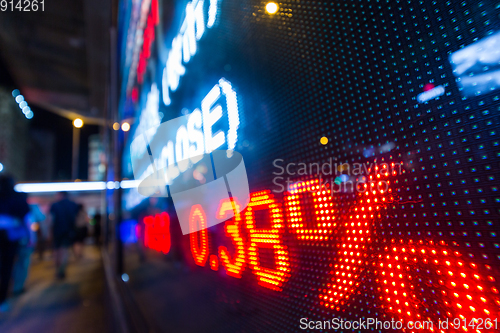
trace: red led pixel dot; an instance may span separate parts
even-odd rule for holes
[[[206,215],[201,205],[194,205],[191,209],[189,217],[190,237],[190,246],[193,257],[196,264],[200,266],[204,266],[208,258],[208,239],[207,222]]]
[[[425,93],[426,92],[429,91],[435,88],[435,85],[431,83],[426,83],[428,84],[425,84],[423,89]]]
[[[210,255],[210,266],[212,270],[217,271],[219,267],[219,261],[216,255]]]

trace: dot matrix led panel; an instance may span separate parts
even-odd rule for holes
[[[500,29],[500,4],[490,1],[282,1],[276,14],[266,12],[266,2],[218,0],[216,22],[198,41],[196,54],[187,62],[177,90],[170,92],[171,105],[159,104],[165,120],[193,111],[222,76],[231,84],[237,95],[240,121],[235,149],[243,155],[249,179],[251,198],[248,208],[225,223],[172,241],[192,270],[175,278],[158,278],[156,291],[175,287],[186,292],[173,299],[184,309],[195,307],[203,320],[197,324],[174,318],[151,317],[156,325],[176,331],[251,332],[335,331],[416,332],[497,332],[499,311],[500,209],[499,179],[500,44],[495,35]],[[157,38],[142,89],[143,105],[151,83],[161,84],[165,57],[172,42],[168,37]],[[170,10],[180,17],[163,26],[166,37],[184,17],[185,0],[173,4],[160,3],[164,20]],[[333,326],[332,318],[347,320],[349,325],[374,318],[384,322],[378,326]],[[208,215],[193,205],[192,226],[205,224]],[[220,204],[220,217],[238,205],[237,198]],[[171,302],[155,310],[160,313],[176,308]],[[174,210],[169,210],[172,228],[176,222]],[[382,326],[393,319],[403,326]],[[418,322],[424,326],[410,329],[407,325]],[[181,319],[189,310],[177,310]],[[327,145],[320,142],[322,137],[329,139]]]

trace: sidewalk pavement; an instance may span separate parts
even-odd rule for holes
[[[11,309],[8,313],[0,313],[0,333],[7,333],[81,333],[106,332],[110,330],[109,324],[110,318],[106,312],[105,293],[105,279],[99,250],[93,246],[86,246],[84,250],[84,258],[78,263],[72,258],[68,267],[65,281],[56,281],[54,263],[46,256],[45,260],[40,262],[34,255],[26,287],[27,291],[23,294],[10,299]]]

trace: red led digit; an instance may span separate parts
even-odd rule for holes
[[[228,200],[222,200],[217,214],[219,219],[223,218],[228,215],[227,212],[235,212],[234,218],[233,218],[225,222],[225,232],[227,236],[231,238],[233,245],[236,250],[236,253],[234,259],[232,259],[226,247],[221,245],[219,248],[219,257],[222,265],[226,270],[227,274],[237,278],[241,278],[241,275],[244,269],[245,259],[245,244],[241,234],[242,221],[240,213],[239,205],[236,201],[227,199]]]
[[[209,254],[208,251],[208,239],[207,222],[206,215],[201,205],[194,205],[191,209],[189,218],[190,236],[190,246],[192,254],[196,264],[200,266],[205,266]]]
[[[251,194],[251,200],[245,212],[245,216],[246,226],[249,233],[248,263],[257,277],[259,284],[273,290],[281,291],[283,284],[289,279],[290,268],[288,252],[282,241],[282,234],[284,231],[284,222],[282,212],[270,191],[267,190]],[[273,250],[275,265],[274,269],[261,266],[261,262],[259,252],[260,248],[268,248]],[[270,229],[256,229],[255,211],[267,209],[270,223]]]
[[[285,198],[286,211],[287,211],[288,224],[292,231],[296,233],[299,240],[312,240],[321,241],[328,240],[337,225],[334,214],[333,203],[330,189],[324,187],[320,189],[319,180],[310,180],[301,182],[291,185],[290,189]],[[309,204],[311,207],[314,203],[315,220],[314,229],[309,229],[304,226],[306,222],[306,218],[304,208]],[[312,197],[312,201],[307,201],[307,196]]]
[[[144,244],[145,246],[154,250],[162,252],[166,255],[170,250],[171,245],[170,224],[170,218],[168,214],[164,212],[155,216],[146,216],[144,219],[145,228],[144,239]]]

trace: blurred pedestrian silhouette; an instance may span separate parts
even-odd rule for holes
[[[45,217],[37,205],[33,204],[28,206],[30,207],[30,212],[25,216],[24,221],[28,233],[19,242],[19,247],[17,259],[14,266],[13,275],[14,282],[13,283],[13,291],[14,295],[19,295],[25,291],[24,285],[28,275],[31,260],[31,256],[37,243],[37,231],[45,220]]]
[[[51,206],[50,210],[52,221],[53,244],[55,251],[56,277],[59,279],[64,279],[69,256],[69,249],[73,244],[75,237],[76,219],[78,212],[78,205],[69,199],[67,192],[59,192],[56,197],[57,201]]]
[[[83,257],[83,246],[84,242],[88,235],[88,217],[87,213],[82,204],[78,204],[78,212],[76,218],[74,246],[74,251],[76,259],[79,260]]]
[[[29,211],[29,206],[26,200],[26,195],[14,191],[14,181],[11,176],[1,175],[0,178],[0,312],[8,311],[8,305],[6,301],[14,264],[16,254],[20,240],[26,237],[28,232],[24,220]]]

